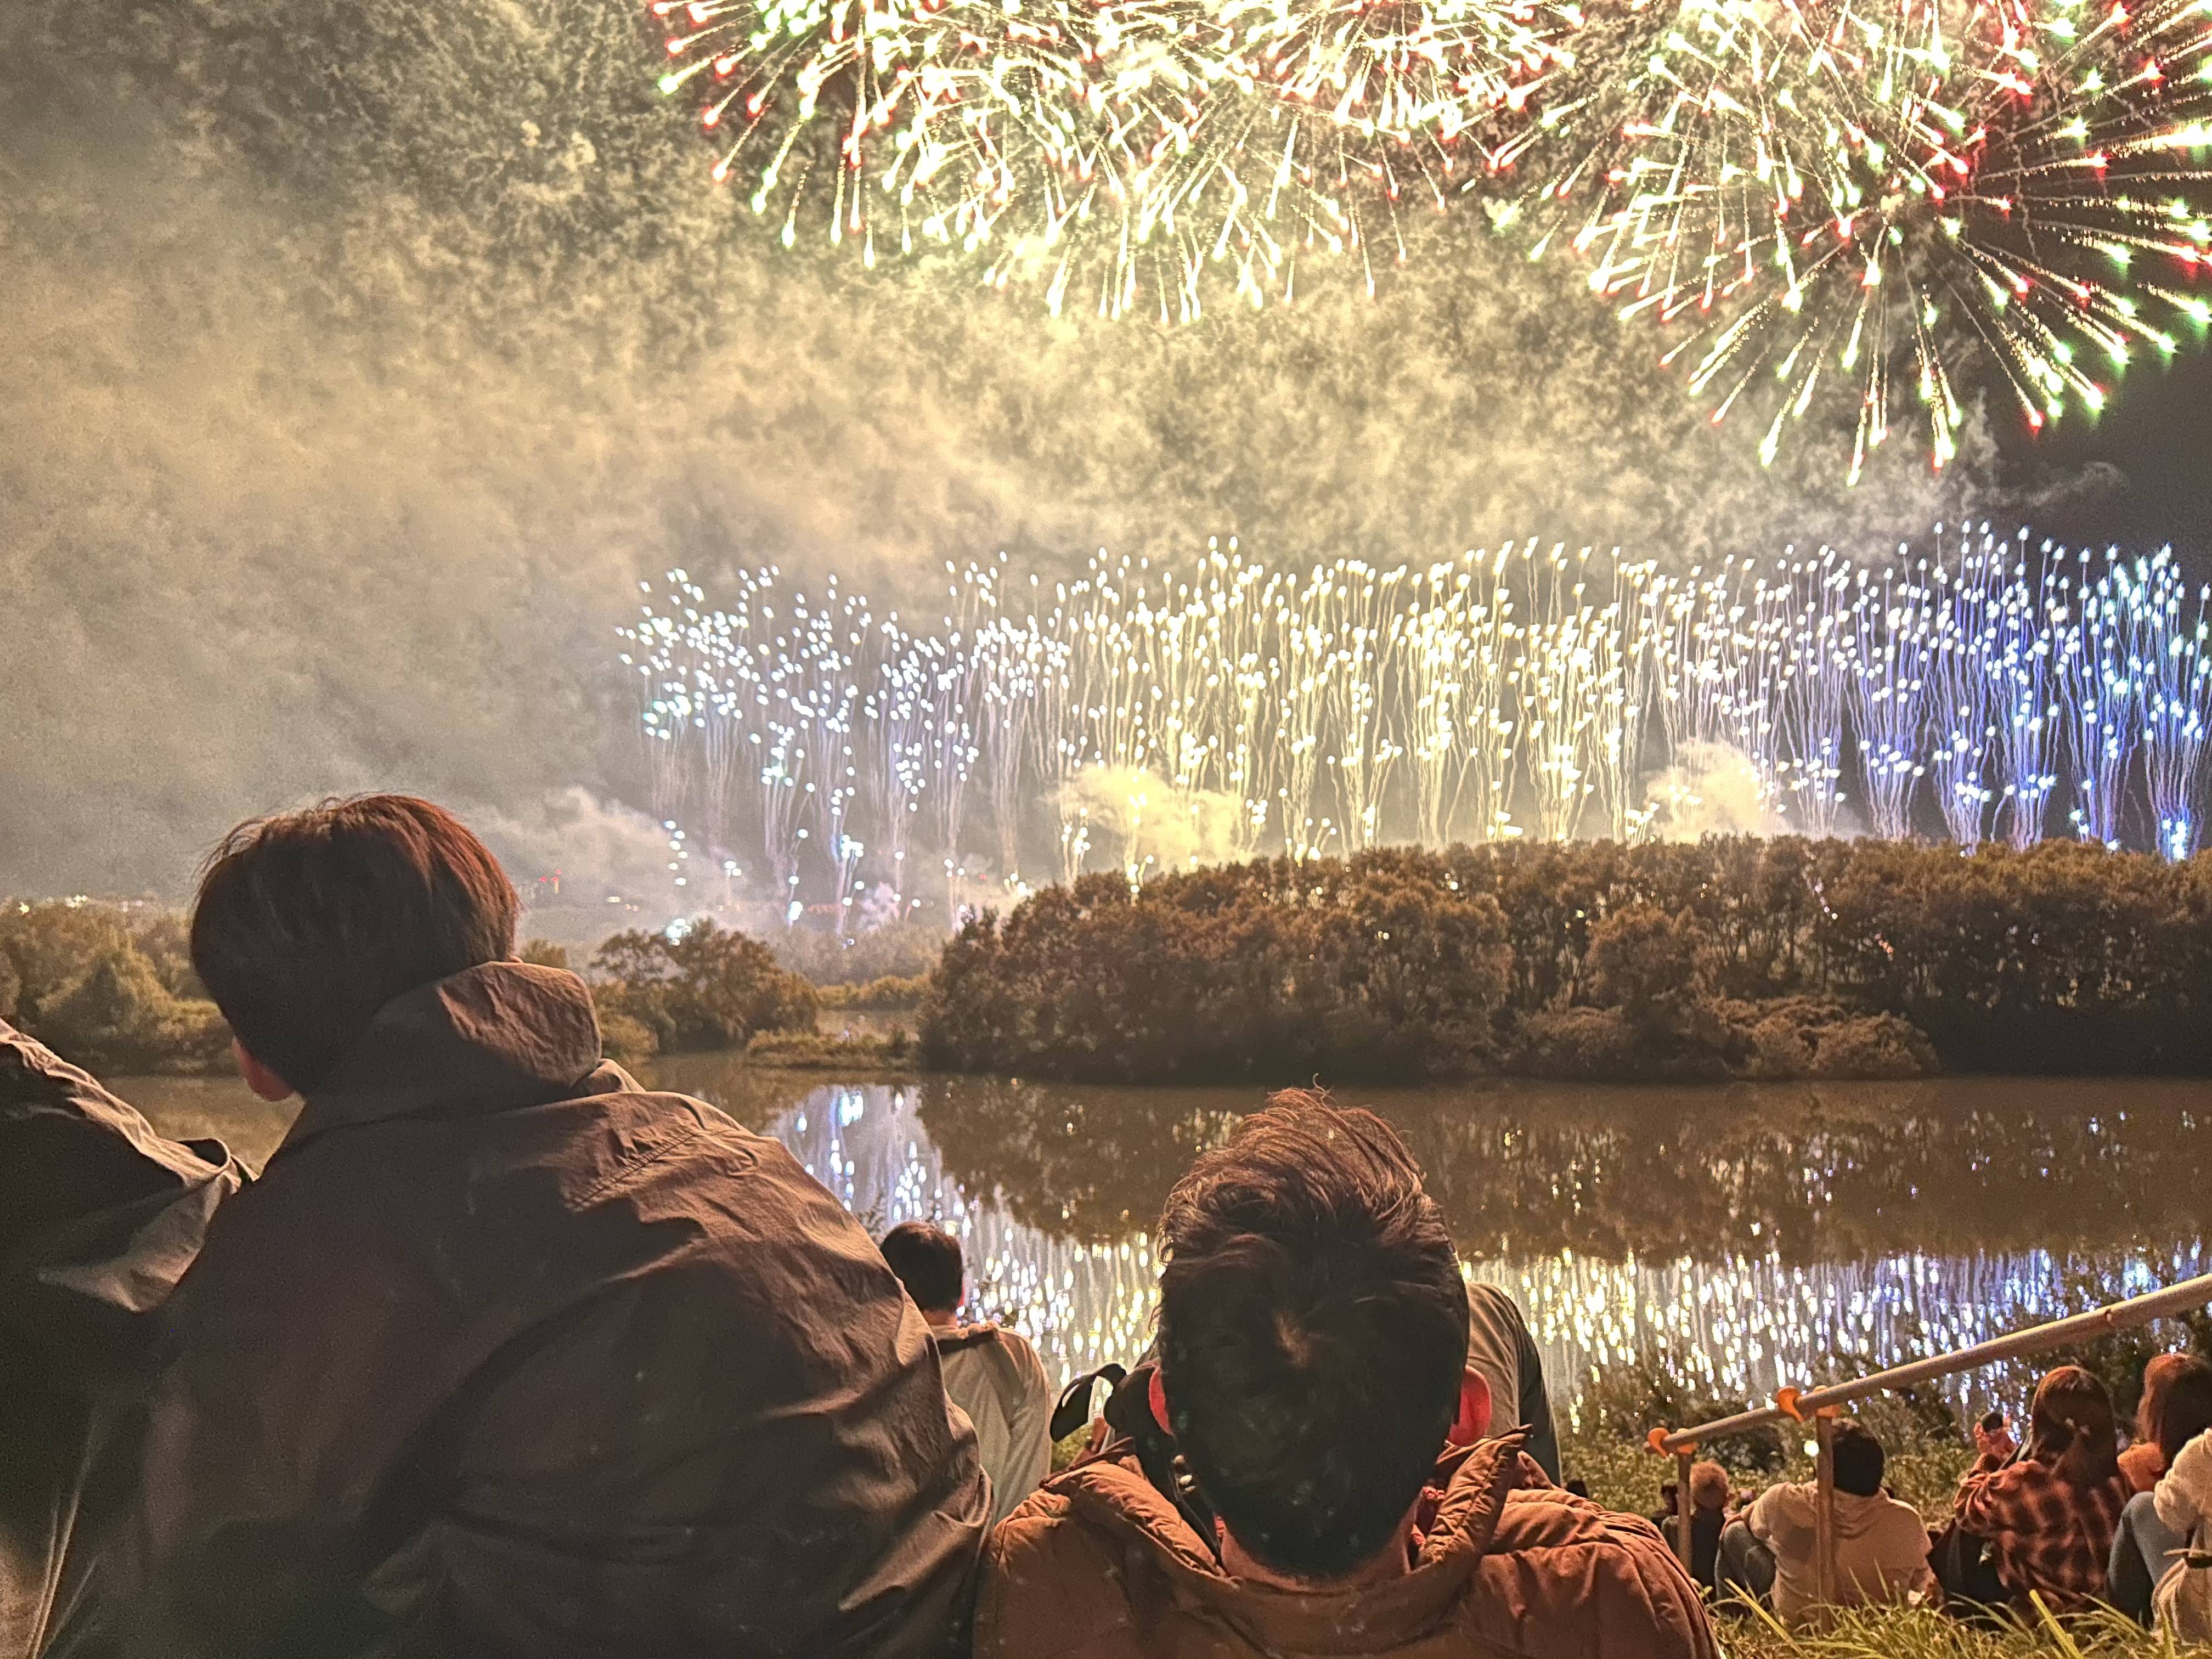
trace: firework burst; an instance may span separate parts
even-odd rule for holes
[[[1537,255],[1564,246],[1589,259],[1589,283],[1628,319],[1647,315],[1682,330],[1662,360],[1681,365],[1717,423],[1740,413],[1758,423],[1762,455],[1771,461],[1792,423],[1830,410],[1824,389],[1856,401],[1850,477],[1898,425],[1918,424],[1938,467],[1955,453],[1966,366],[1993,362],[2032,429],[2075,407],[2101,409],[2111,378],[2139,350],[2173,351],[2179,328],[2202,329],[2208,308],[2189,288],[2206,254],[2200,204],[2209,175],[2194,163],[2212,106],[2212,38],[2200,0],[2088,13],[2081,0],[2039,10],[2007,0],[1963,8],[1907,0],[1888,8],[1764,0],[1688,0],[1630,16],[1590,68],[1589,46],[1561,96],[1509,147],[1509,159],[1531,158],[1534,181],[1492,216],[1527,223]],[[1625,58],[1633,70],[1609,82],[1601,65]]]

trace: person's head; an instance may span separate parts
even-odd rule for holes
[[[1848,1494],[1870,1498],[1881,1492],[1886,1471],[1886,1453],[1878,1437],[1856,1422],[1843,1419],[1835,1425],[1832,1435],[1832,1463],[1835,1488]]]
[[[2182,1448],[2212,1426],[2212,1364],[2196,1356],[2179,1352],[2159,1355],[2147,1364],[2136,1433],[2137,1443],[2157,1444],[2166,1466],[2170,1468]]]
[[[2031,1406],[2028,1455],[2054,1466],[2062,1479],[2078,1488],[2095,1486],[2118,1474],[2118,1447],[2114,1415],[2108,1391],[2095,1376],[2077,1365],[2063,1365],[2053,1370],[2039,1383]]]
[[[964,1264],[961,1243],[939,1226],[929,1222],[915,1220],[902,1223],[887,1232],[880,1245],[881,1253],[922,1314],[949,1318],[964,1295]]]
[[[1689,1483],[1692,1503],[1695,1509],[1717,1511],[1726,1507],[1730,1488],[1729,1478],[1725,1468],[1716,1462],[1707,1460],[1692,1463]]]
[[[1468,1342],[1469,1308],[1459,1264],[1438,1206],[1423,1191],[1420,1170],[1395,1132],[1370,1112],[1335,1108],[1318,1091],[1279,1093],[1221,1147],[1201,1155],[1169,1195],[1160,1225],[1164,1261],[1158,1323],[1161,1374],[1171,1429],[1200,1490],[1242,1550],[1267,1569],[1304,1583],[1344,1577],[1397,1543],[1459,1408]]]
[[[370,794],[246,823],[230,832],[209,861],[200,882],[189,932],[191,963],[237,1038],[256,1089],[312,1092],[324,1081],[386,1003],[414,988],[512,954],[520,901],[502,869],[481,842],[442,808],[414,797]]]

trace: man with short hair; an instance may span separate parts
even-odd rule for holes
[[[1402,1141],[1372,1113],[1336,1109],[1317,1092],[1290,1091],[1200,1159],[1170,1195],[1162,1221],[1158,1362],[1149,1407],[1176,1447],[1171,1475],[1148,1479],[1138,1443],[1126,1437],[1048,1482],[996,1531],[988,1549],[976,1623],[976,1652],[993,1659],[1078,1651],[1092,1659],[1175,1655],[1522,1653],[1552,1659],[1710,1659],[1716,1650],[1697,1592],[1650,1526],[1551,1488],[1516,1436],[1448,1445],[1469,1390],[1468,1301],[1460,1267],[1441,1217]]]
[[[1940,1593],[1928,1562],[1929,1535],[1918,1511],[1882,1492],[1887,1456],[1879,1439],[1856,1422],[1844,1419],[1832,1429],[1837,1603],[1846,1606],[1904,1601],[1916,1593],[1933,1599]],[[1816,1482],[1777,1484],[1760,1495],[1741,1520],[1731,1522],[1722,1537],[1723,1579],[1756,1592],[1770,1577],[1771,1608],[1784,1621],[1801,1620],[1818,1605]]]
[[[1053,1387],[1034,1348],[1021,1334],[990,1322],[962,1323],[957,1312],[966,1295],[963,1255],[958,1240],[932,1223],[916,1220],[895,1226],[882,1241],[882,1253],[929,1326],[948,1395],[965,1413],[975,1431],[983,1466],[993,1484],[992,1523],[1003,1520],[1035,1489],[1048,1470],[1051,1451],[1048,1427],[1054,1403]]]
[[[240,827],[222,846],[203,878],[191,927],[193,964],[235,1033],[241,1070],[258,1094],[306,1102],[260,1179],[224,1208],[169,1306],[175,1350],[154,1395],[135,1567],[138,1652],[164,1659],[265,1655],[935,1654],[958,1626],[988,1515],[972,1434],[947,1407],[923,1326],[864,1231],[783,1150],[695,1099],[643,1091],[602,1058],[589,991],[571,974],[512,960],[518,900],[494,858],[462,825],[429,802],[386,794],[336,802]]]

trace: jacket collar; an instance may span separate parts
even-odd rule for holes
[[[1241,1630],[1261,1651],[1349,1656],[1389,1652],[1438,1627],[1458,1606],[1481,1558],[1490,1550],[1509,1492],[1519,1485],[1521,1439],[1510,1436],[1449,1453],[1437,1471],[1444,1487],[1413,1569],[1403,1577],[1342,1591],[1287,1592],[1231,1577],[1171,1504],[1152,1487],[1133,1460],[1103,1459],[1073,1471],[1058,1482],[1077,1515],[1139,1546],[1159,1569],[1176,1601]]]
[[[575,1095],[600,1063],[600,1037],[589,991],[580,979],[566,971],[512,961],[488,963],[402,994],[385,1006],[324,1083],[309,1097],[275,1156],[281,1157],[330,1129],[395,1118],[472,1115],[544,1103]]]

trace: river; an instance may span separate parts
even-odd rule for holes
[[[1969,1341],[2060,1307],[2070,1288],[2117,1297],[2204,1270],[2212,1202],[2212,1084],[2187,1081],[1976,1078],[1897,1084],[1609,1088],[1515,1082],[1421,1091],[1347,1090],[1342,1100],[1376,1106],[1406,1133],[1476,1276],[1505,1285],[1524,1304],[1560,1396],[1593,1371],[1656,1350],[1674,1367],[1754,1398],[1808,1376],[1836,1352],[1882,1362]],[[1144,1346],[1155,1269],[1147,1232],[1176,1175],[1259,1100],[1251,1090],[1080,1087],[967,1077],[858,1084],[749,1069],[729,1055],[684,1055],[651,1066],[653,1084],[701,1095],[783,1143],[875,1232],[910,1216],[939,1217],[964,1237],[982,1306],[1028,1333],[1059,1374],[1130,1355]],[[171,1135],[217,1134],[257,1165],[281,1139],[291,1110],[256,1103],[236,1080],[143,1078],[114,1085]]]

